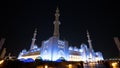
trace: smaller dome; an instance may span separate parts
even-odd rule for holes
[[[35,49],[38,48],[37,44],[36,46],[35,44],[33,48]]]
[[[71,46],[70,45],[69,50],[73,50],[73,47]]]
[[[23,49],[22,52],[23,53],[27,52],[26,49]]]
[[[79,49],[79,52],[83,52],[83,49]]]
[[[79,51],[79,50],[75,45],[74,50],[75,51]]]
[[[85,44],[81,44],[81,48],[87,48],[87,45]]]

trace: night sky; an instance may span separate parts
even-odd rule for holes
[[[118,36],[120,39],[120,27],[119,22],[120,24],[120,19],[119,2],[115,1],[107,0],[77,0],[79,1],[71,0],[15,0],[8,0],[10,1],[5,1],[1,2],[1,10],[0,17],[1,15],[0,26],[0,38],[4,37],[6,39],[5,43],[3,47],[6,47],[7,49],[7,54],[10,53],[13,55],[18,56],[19,52],[23,49],[27,49],[28,50],[30,48],[31,40],[33,36],[34,29],[37,28],[38,30],[37,38],[36,43],[39,47],[41,46],[41,42],[44,40],[46,40],[53,35],[53,31],[54,27],[53,23],[54,19],[54,14],[57,6],[59,7],[60,13],[60,23],[61,21],[60,30],[60,38],[68,41],[70,46],[75,46],[80,47],[81,43],[89,44],[87,42],[86,30],[88,30],[90,34],[94,51],[101,51],[103,54],[104,58],[118,57],[118,51],[113,39],[114,36]]]

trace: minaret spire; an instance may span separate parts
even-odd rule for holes
[[[87,29],[87,34],[89,47],[90,54],[89,55],[89,61],[93,61],[94,60],[93,49],[91,41],[89,32],[88,31]]]
[[[59,24],[60,26],[59,16],[60,16],[58,7],[57,7],[55,15],[54,27],[54,31],[53,36],[60,38],[59,37]]]
[[[88,31],[87,29],[87,35],[89,47],[92,52],[92,48],[93,49],[92,45],[89,32]]]
[[[35,44],[36,37],[37,33],[37,27],[34,32],[31,45],[30,49],[33,49]]]

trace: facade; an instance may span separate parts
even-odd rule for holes
[[[31,45],[30,50],[26,51],[27,50],[22,50],[22,53],[21,51],[18,57],[18,59],[26,59],[30,58],[34,59],[34,60],[38,58],[42,58],[42,60],[52,61],[56,61],[61,59],[65,59],[67,61],[82,61],[87,62],[92,61],[90,62],[95,61],[103,60],[103,57],[101,52],[94,52],[91,41],[90,36],[88,30],[87,33],[88,41],[89,45],[89,49],[86,44],[81,44],[80,48],[69,46],[68,41],[64,40],[62,40],[60,39],[59,26],[61,24],[59,20],[59,16],[60,16],[58,7],[56,10],[55,17],[55,21],[53,22],[54,26],[54,32],[52,37],[51,37],[47,40],[42,41],[41,47],[37,47],[37,45],[35,45],[36,36],[37,34],[37,30],[35,30],[32,40],[32,41]]]

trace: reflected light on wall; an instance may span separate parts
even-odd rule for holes
[[[99,59],[97,56],[95,60],[97,61],[95,62],[99,61]]]
[[[69,61],[81,61],[83,59],[79,56],[75,55],[70,55],[69,57]]]

